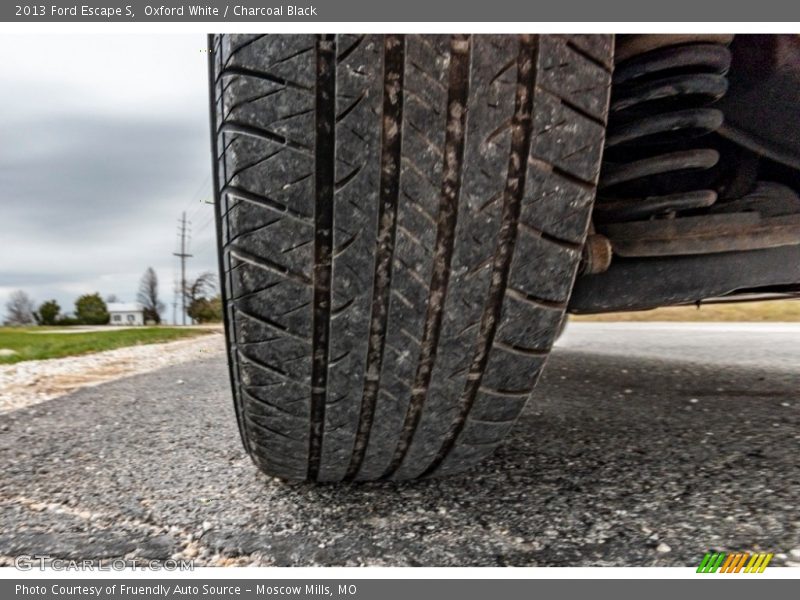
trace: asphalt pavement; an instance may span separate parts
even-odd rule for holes
[[[261,475],[242,451],[236,429],[223,354],[111,382],[0,416],[0,565],[22,554],[43,554],[66,559],[154,558],[187,557],[199,564],[446,566],[694,566],[708,550],[775,552],[772,565],[800,564],[800,325],[571,323],[554,351],[535,394],[507,443],[492,459],[467,474],[422,482],[332,485],[288,484]]]

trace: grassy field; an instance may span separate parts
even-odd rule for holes
[[[0,327],[0,364],[8,364],[28,360],[38,360],[78,355],[142,344],[149,344],[177,340],[210,333],[210,330],[161,327],[148,327],[114,330],[70,332],[68,328],[48,328],[32,327],[26,328]]]
[[[729,321],[752,322],[800,322],[800,300],[777,300],[732,304],[715,304],[703,305],[699,308],[694,306],[668,307],[645,311],[600,314],[596,315],[571,315],[569,320],[580,321],[602,321],[606,322],[623,321],[705,321],[718,322]]]

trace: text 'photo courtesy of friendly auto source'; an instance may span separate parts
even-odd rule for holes
[[[227,585],[223,583],[198,585],[174,583],[166,584],[143,584],[117,583],[88,585],[63,583],[61,584],[37,584],[33,585],[17,584],[16,594],[31,596],[47,596],[49,591],[51,595],[64,597],[85,596],[101,598],[110,595],[133,596],[146,596],[153,595],[161,598],[174,597],[184,597],[195,598],[201,596],[240,596],[245,589],[239,584]],[[256,584],[251,587],[258,596],[292,596],[304,593],[317,596],[331,596],[335,594],[342,596],[356,596],[359,587],[352,584],[346,585],[340,584],[336,588],[325,584],[282,585]]]

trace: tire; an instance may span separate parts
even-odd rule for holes
[[[396,36],[219,35],[210,37],[212,138],[225,320],[237,420],[245,447],[262,471],[282,479],[319,481],[409,479],[461,471],[485,458],[511,429],[535,383],[563,319],[587,231],[600,164],[608,106],[613,45],[612,36]]]
[[[557,329],[556,336],[555,334],[554,342],[560,340],[564,333],[567,327],[569,318],[567,314],[565,314],[562,319]]]

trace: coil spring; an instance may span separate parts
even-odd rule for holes
[[[731,54],[727,47],[732,36],[705,35],[681,36],[634,36],[621,36],[617,45],[617,64],[613,78],[612,97],[605,153],[594,216],[597,223],[610,223],[645,219],[710,206],[717,200],[717,193],[713,188],[713,170],[721,155],[708,141],[708,136],[723,124],[723,112],[711,106],[726,94],[728,85],[726,74],[731,64]]]

